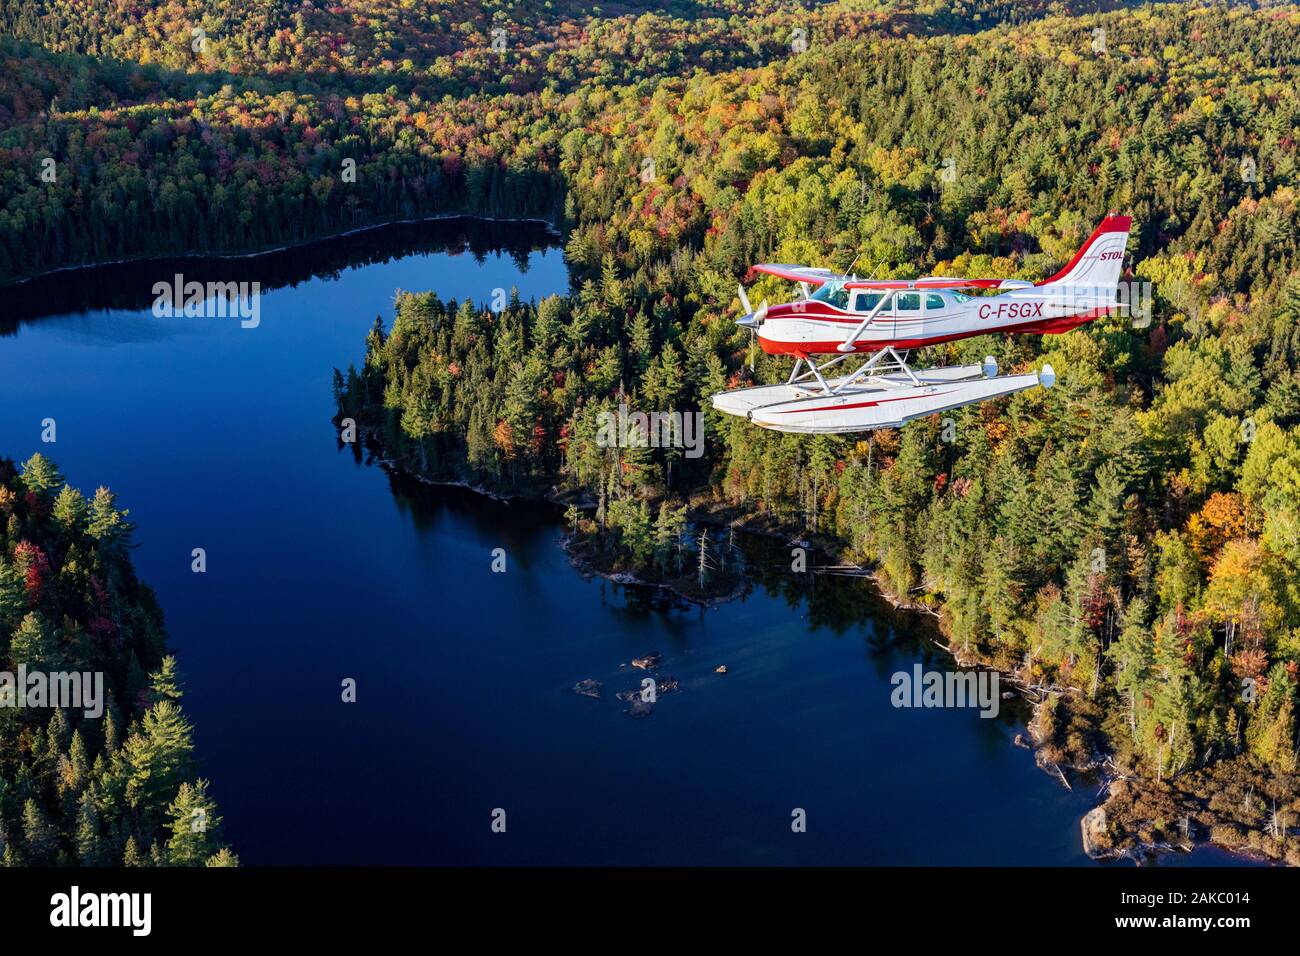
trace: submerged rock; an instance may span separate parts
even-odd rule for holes
[[[585,679],[578,682],[573,686],[572,691],[576,694],[598,700],[604,699],[601,692],[602,683],[594,679]]]
[[[635,717],[645,717],[650,715],[655,707],[653,702],[642,699],[640,690],[627,690],[616,694],[617,698],[627,704],[624,714]]]
[[[657,697],[679,689],[680,683],[676,676],[662,675],[655,678],[644,678],[644,682],[653,680],[654,688],[654,696]],[[640,697],[650,689],[643,685],[642,687],[621,691],[615,695],[618,700],[628,701]]]
[[[715,669],[715,673],[722,674],[727,674],[728,670],[726,665],[720,665]]]
[[[632,667],[648,670],[657,669],[661,662],[661,655],[657,652],[653,652],[643,657],[632,660]]]

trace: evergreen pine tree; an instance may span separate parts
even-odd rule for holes
[[[182,783],[175,798],[168,808],[170,837],[166,849],[168,864],[176,866],[201,866],[218,848],[221,819],[217,814],[216,804],[207,793],[208,781],[200,779],[193,785]]]
[[[142,867],[147,864],[143,855],[139,850],[139,846],[134,835],[128,837],[125,847],[123,858],[123,865],[127,867]]]
[[[47,818],[45,812],[34,799],[29,798],[25,801],[22,812],[24,852],[24,862],[28,865],[47,866],[56,864],[59,849],[57,831]]]
[[[55,489],[64,484],[64,479],[52,462],[40,453],[36,453],[20,466],[22,484],[26,490],[35,494],[39,497],[47,498],[53,494]]]

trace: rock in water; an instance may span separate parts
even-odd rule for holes
[[[1090,859],[1097,860],[1111,859],[1117,855],[1110,845],[1110,839],[1107,829],[1107,816],[1104,806],[1098,806],[1086,814],[1081,821],[1082,840],[1084,852]]]
[[[720,665],[715,669],[715,673],[722,674],[727,674],[727,665]]]
[[[661,661],[661,655],[657,652],[653,652],[643,657],[632,660],[632,667],[648,670],[657,669]]]
[[[630,702],[625,712],[627,715],[635,717],[646,717],[650,715],[654,707],[652,703],[638,699]]]
[[[574,693],[583,696],[598,700],[602,700],[601,688],[602,686],[600,682],[594,679],[584,679],[575,684],[572,689]]]

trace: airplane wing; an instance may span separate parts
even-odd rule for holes
[[[868,289],[885,291],[892,290],[929,289],[994,288],[1002,290],[1033,287],[1033,282],[1018,280],[985,278],[967,279],[948,277],[923,277],[915,279],[867,280],[849,280],[844,283],[846,289]]]
[[[1033,287],[1033,282],[1022,280],[987,278],[968,279],[952,277],[925,277],[914,279],[885,279],[879,280],[850,278],[828,269],[791,264],[760,263],[752,266],[751,271],[773,275],[789,281],[819,286],[829,281],[848,280],[843,283],[846,289],[892,290],[985,288],[1004,290]]]
[[[843,276],[828,269],[789,264],[770,264],[764,263],[752,266],[751,271],[773,275],[793,282],[806,283],[816,286],[820,286],[826,282],[843,278]]]

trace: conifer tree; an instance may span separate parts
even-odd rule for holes
[[[134,835],[128,837],[125,847],[123,857],[123,865],[127,867],[141,867],[147,865],[144,855],[140,852],[138,843]]]
[[[112,864],[107,844],[101,832],[101,822],[97,802],[97,792],[93,784],[82,794],[78,807],[75,841],[78,861],[82,866],[107,866]]]
[[[22,619],[18,627],[13,634],[10,645],[10,654],[15,664],[25,664],[29,670],[58,670],[61,662],[61,656],[57,641],[51,629],[37,612],[28,612]]]
[[[175,656],[167,655],[162,661],[158,670],[152,674],[150,678],[151,696],[154,703],[164,700],[179,701],[183,694],[180,675]]]
[[[64,484],[64,479],[52,462],[40,453],[36,453],[21,465],[21,481],[26,490],[40,497],[51,497],[57,488]]]
[[[207,867],[218,868],[231,868],[239,866],[239,859],[228,847],[223,847],[206,860],[204,865]]]
[[[191,727],[176,704],[168,699],[155,704],[146,712],[139,729],[128,737],[123,748],[127,776],[126,797],[130,805],[147,811],[163,807],[167,794],[174,793],[190,767],[192,750]]]
[[[47,866],[56,864],[59,850],[57,830],[48,820],[45,812],[34,799],[29,798],[24,802],[22,818],[23,829],[24,861],[27,865]]]
[[[166,849],[168,864],[176,866],[200,866],[218,850],[221,819],[217,814],[215,802],[208,797],[208,781],[201,779],[192,784],[182,783],[175,798],[168,808],[170,836]]]
[[[59,525],[65,536],[70,536],[79,531],[84,527],[89,511],[87,503],[81,492],[65,483],[55,499],[52,511],[55,520]]]
[[[116,496],[108,489],[102,486],[97,488],[89,508],[89,519],[86,532],[99,543],[101,553],[111,559],[120,559],[130,546],[134,526],[125,519],[129,511],[116,508]]]

